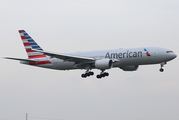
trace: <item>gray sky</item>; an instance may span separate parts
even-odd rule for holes
[[[81,51],[96,50],[120,48],[131,47],[154,46],[162,47],[172,49],[175,53],[179,55],[178,38],[179,40],[179,0],[173,0],[109,0],[54,0],[0,0],[0,45],[0,67],[0,120],[5,120],[1,118],[23,117],[15,120],[21,120],[25,119],[25,113],[29,113],[29,120],[40,120],[32,117],[54,118],[58,118],[66,120],[179,120],[179,86],[178,67],[179,63],[178,58],[168,63],[165,67],[165,73],[159,73],[160,65],[142,66],[135,72],[125,72],[117,68],[109,70],[110,76],[98,81],[95,76],[83,80],[80,76],[84,71],[80,70],[66,71],[58,71],[22,65],[17,61],[4,60],[2,57],[7,56],[23,58],[27,58],[25,51],[18,33],[18,29],[25,29],[36,42],[45,50],[57,52],[66,52]],[[95,74],[99,74],[100,70],[94,70]]]

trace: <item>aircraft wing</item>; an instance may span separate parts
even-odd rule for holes
[[[33,62],[37,62],[38,60],[25,59],[17,58],[5,57],[5,59],[20,60],[21,61]]]
[[[76,63],[80,62],[87,63],[92,63],[96,60],[94,58],[86,57],[77,56],[64,54],[55,53],[44,51],[33,49],[31,49],[37,52],[39,52],[44,53],[44,54],[49,56],[54,57],[61,59],[65,61],[76,62]]]

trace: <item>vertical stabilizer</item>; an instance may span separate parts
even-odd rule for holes
[[[19,30],[19,33],[21,37],[22,41],[28,56],[28,59],[32,59],[45,57],[47,56],[42,53],[31,50],[33,49],[42,50],[43,52],[43,50],[29,35],[24,31],[26,30]]]

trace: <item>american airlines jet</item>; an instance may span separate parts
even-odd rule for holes
[[[20,36],[28,56],[28,59],[6,57],[6,59],[18,60],[23,64],[40,67],[59,70],[66,70],[79,69],[83,69],[87,71],[81,75],[82,79],[90,76],[95,74],[90,70],[94,69],[98,69],[102,72],[95,77],[100,78],[107,76],[109,76],[109,73],[105,72],[105,70],[117,67],[125,71],[136,71],[140,65],[160,64],[161,65],[160,72],[164,71],[163,67],[168,61],[172,60],[178,56],[172,51],[168,49],[156,47],[134,48],[116,49],[108,50],[90,51],[84,52],[62,53],[57,53],[45,51],[23,30],[19,30]]]

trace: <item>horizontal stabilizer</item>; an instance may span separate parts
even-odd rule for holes
[[[5,59],[20,60],[21,61],[33,62],[37,62],[38,60],[25,59],[17,58],[5,57]]]

